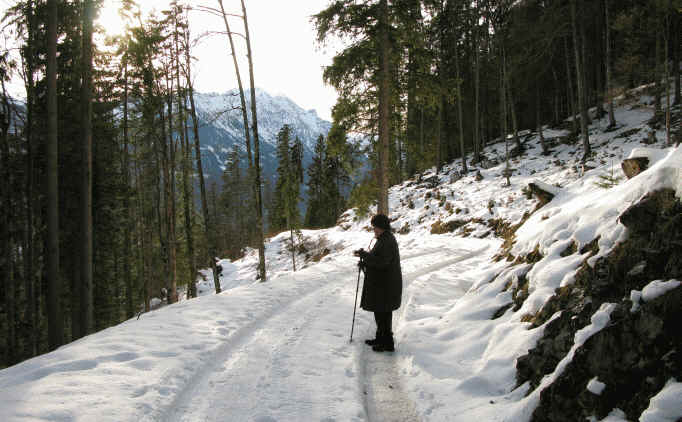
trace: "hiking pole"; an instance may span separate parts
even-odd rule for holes
[[[350,341],[348,342],[352,343],[353,334],[355,317],[356,313],[357,303],[357,298],[359,289],[359,285],[360,275],[362,268],[360,265],[358,268],[358,275],[356,289],[355,300],[353,316],[352,325],[350,336]]]
[[[357,304],[357,299],[359,288],[360,273],[361,273],[363,267],[362,264],[362,258],[360,258],[360,264],[358,267],[358,275],[356,289],[355,300],[353,316],[352,325],[351,329],[350,340],[349,342],[352,343],[352,340],[354,328],[354,324],[356,312]],[[369,245],[368,244],[368,249],[370,249],[371,245],[372,245],[373,239],[371,239]]]

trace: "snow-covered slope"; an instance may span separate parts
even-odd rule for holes
[[[624,210],[655,189],[667,188],[682,196],[682,149],[663,146],[663,132],[657,131],[658,142],[635,154],[650,157],[650,169],[631,179],[620,178],[609,190],[599,186],[607,175],[620,175],[619,163],[644,145],[649,109],[625,105],[616,110],[616,119],[624,125],[614,132],[604,133],[605,122],[596,120],[590,131],[595,154],[586,168],[580,166],[581,146],[560,142],[566,131],[546,130],[552,153],[543,157],[535,134],[526,140],[527,153],[512,160],[511,185],[506,185],[503,162],[479,170],[483,180],[477,181],[475,171],[458,178],[459,165],[455,162],[438,175],[432,171],[389,190],[392,223],[400,246],[404,279],[403,305],[394,315],[396,353],[375,354],[361,342],[375,331],[372,315],[358,310],[353,343],[348,342],[358,277],[352,251],[370,243],[369,216],[359,217],[349,209],[334,228],[303,232],[304,248],[297,255],[297,272],[293,273],[286,232],[267,240],[268,283],[255,282],[257,252],[249,251],[241,261],[223,261],[222,294],[214,295],[209,272],[199,284],[200,298],[164,307],[0,372],[0,421],[416,421],[530,421],[543,396],[584,355],[585,345],[611,327],[620,307],[633,301],[632,315],[644,314],[652,301],[679,293],[680,280],[652,280],[640,291],[596,307],[576,329],[562,358],[549,368],[537,387],[517,380],[517,361],[540,343],[549,326],[563,317],[560,311],[535,325],[529,318],[549,303],[558,287],[572,287],[578,274],[628,238],[628,230],[617,220]],[[682,418],[682,386],[680,378],[670,377],[651,397],[646,409],[629,418],[623,409],[609,408],[589,420],[616,421],[676,421]],[[607,400],[614,393],[601,376],[589,375],[583,385],[576,386],[594,401]],[[554,199],[533,213],[537,203],[522,192],[534,180],[554,187]],[[503,157],[504,144],[495,144],[484,150],[489,161]],[[585,420],[573,408],[560,415],[566,420]],[[644,382],[647,373],[632,383]]]

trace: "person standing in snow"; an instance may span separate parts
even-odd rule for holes
[[[377,327],[375,339],[369,339],[364,342],[372,347],[375,352],[394,351],[394,342],[392,330],[392,312],[400,307],[402,292],[402,275],[400,261],[399,249],[395,238],[391,231],[390,222],[387,216],[383,214],[377,214],[370,220],[377,240],[373,248],[369,252],[361,249],[354,253],[361,258],[360,265],[365,273],[361,301],[361,308],[374,314]]]

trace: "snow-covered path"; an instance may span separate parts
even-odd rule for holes
[[[347,336],[354,297],[355,260],[340,257],[332,262],[311,267],[290,276],[292,286],[308,285],[289,302],[253,321],[238,334],[213,351],[203,367],[198,368],[164,411],[151,418],[167,421],[223,421],[229,415],[229,420],[282,421],[299,420],[304,415],[311,420],[331,421],[336,420],[416,420],[415,407],[402,388],[397,362],[401,354],[372,354],[361,340],[371,335],[373,328],[367,313],[358,312],[357,341],[349,345]],[[482,252],[448,248],[440,246],[422,249],[403,255],[406,293],[412,280],[470,258]]]
[[[352,302],[348,294],[350,281],[343,278],[346,266],[337,266],[332,271],[304,270],[291,277],[306,279],[306,284],[314,283],[317,287],[279,309],[276,313],[258,322],[245,336],[228,343],[218,351],[206,369],[197,372],[195,377],[169,408],[165,421],[224,421],[229,414],[229,420],[296,420],[304,412],[314,420],[334,420],[338,418],[361,416],[362,408],[342,411],[333,404],[354,399],[355,388],[333,382],[340,379],[356,377],[351,347],[346,340],[342,322],[347,320]],[[252,386],[248,394],[244,394],[244,385]],[[336,362],[336,366],[330,367],[328,362]]]

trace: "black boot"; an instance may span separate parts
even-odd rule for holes
[[[372,350],[376,352],[383,352],[385,351],[392,352],[395,350],[394,345],[393,333],[388,333],[388,334],[377,337],[377,342],[372,346]]]

